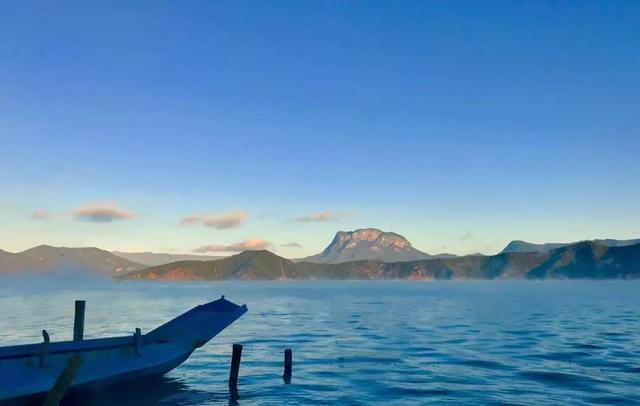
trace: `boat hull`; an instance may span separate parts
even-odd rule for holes
[[[158,378],[178,367],[190,357],[191,351],[174,359],[161,364],[151,366],[147,368],[91,381],[79,384],[75,384],[71,387],[74,392],[82,393],[91,392],[118,387],[124,383],[136,382]],[[46,397],[48,390],[17,397],[13,397],[9,399],[0,400],[0,405],[5,406],[12,406],[38,404]]]
[[[0,348],[0,402],[12,399],[21,399],[45,394],[50,390],[63,369],[73,356],[81,356],[82,364],[73,382],[72,388],[84,389],[110,385],[126,381],[134,381],[148,377],[164,375],[184,362],[196,348],[203,345],[247,311],[246,306],[238,306],[222,299],[195,308],[136,340],[135,336],[87,340],[79,342],[66,342],[52,343],[46,348],[41,344]]]

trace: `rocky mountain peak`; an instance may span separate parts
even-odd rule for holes
[[[374,228],[366,228],[353,231],[341,231],[336,234],[333,240],[323,252],[317,255],[303,259],[310,262],[329,263],[338,263],[359,260],[377,260],[388,262],[411,261],[430,257],[429,255],[415,249],[407,239],[400,235],[392,232],[387,232]]]
[[[349,249],[353,249],[364,243],[369,243],[375,251],[374,247],[381,248],[392,248],[398,250],[411,248],[411,244],[407,239],[400,235],[392,232],[384,232],[378,229],[372,228],[368,228],[366,229],[361,229],[351,232],[346,232],[342,231],[337,233],[336,238],[338,243],[344,244],[345,248]]]
[[[348,236],[352,239],[358,241],[372,241],[378,238],[383,234],[384,234],[381,230],[372,228],[365,229],[359,229],[355,231],[351,232],[341,232]]]

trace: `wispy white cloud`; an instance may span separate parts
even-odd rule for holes
[[[200,224],[209,227],[219,229],[225,229],[238,228],[246,221],[247,215],[245,211],[241,210],[237,210],[232,212],[224,213],[217,215],[204,215],[196,214],[185,217],[181,220],[181,224],[186,225],[191,225]]]
[[[212,216],[203,220],[203,223],[205,226],[220,229],[236,228],[242,225],[245,221],[247,216],[244,211],[236,211],[214,216]]]
[[[335,220],[339,218],[346,217],[351,215],[351,213],[346,211],[337,211],[328,210],[320,212],[310,214],[300,217],[296,218],[296,221],[303,222],[323,222]]]
[[[221,252],[238,252],[248,250],[264,250],[270,248],[272,245],[272,243],[268,241],[260,239],[252,239],[230,244],[216,244],[199,247],[192,251],[198,253]]]
[[[39,209],[32,212],[30,217],[34,220],[47,220],[51,218],[51,216],[49,212],[45,210],[41,209]]]
[[[191,225],[200,223],[202,220],[201,216],[196,215],[193,215],[185,217],[181,220],[181,224],[186,225]]]
[[[282,247],[291,248],[302,248],[302,245],[296,242],[289,242],[291,243],[282,244]]]
[[[115,220],[123,220],[135,217],[134,213],[117,207],[117,205],[110,203],[98,203],[89,205],[70,210],[69,215],[79,220],[83,220],[93,222],[111,222]]]

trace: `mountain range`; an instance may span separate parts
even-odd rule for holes
[[[209,261],[224,258],[205,255],[171,254],[144,252],[129,253],[116,251],[112,252],[93,247],[72,248],[41,245],[16,253],[0,250],[0,274],[80,274],[110,276],[120,273],[124,273],[145,268],[183,260]]]
[[[107,251],[96,248],[76,248],[54,247],[46,245],[41,245],[16,253],[12,253],[0,250],[0,273],[11,274],[33,273],[42,274],[75,274],[79,273],[110,276],[119,273],[125,273],[144,268],[145,266],[115,255]]]
[[[500,253],[521,252],[547,252],[559,248],[577,244],[579,242],[567,243],[552,243],[536,244],[518,240],[513,240]],[[640,243],[640,239],[623,240],[605,239],[597,239],[590,241],[610,247],[621,247]],[[587,241],[579,241],[583,243]]]
[[[637,256],[640,249],[640,240],[599,240],[570,243],[535,244],[517,240],[510,243],[497,255],[476,254],[458,257],[446,254],[431,255],[415,249],[407,239],[395,233],[369,228],[337,233],[329,246],[319,254],[296,260],[288,260],[268,251],[247,251],[228,257],[215,257],[203,255],[111,252],[95,248],[67,248],[42,245],[15,254],[0,250],[0,274],[42,273],[103,275],[129,279],[203,279],[207,280],[224,279],[447,279],[538,278],[640,278]]]
[[[140,270],[118,276],[119,279],[172,280],[225,280],[229,279],[256,280],[341,279],[401,279],[424,280],[455,279],[609,279],[614,278],[623,279],[640,278],[640,244],[617,247],[595,242],[583,242],[561,247],[545,252],[508,252],[491,256],[475,255],[452,258],[435,258],[398,262],[385,262],[374,260],[364,260],[331,264],[291,261],[268,251],[247,251],[224,259],[212,261],[183,261]]]

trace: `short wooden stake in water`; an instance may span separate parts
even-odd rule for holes
[[[135,355],[140,355],[141,353],[140,346],[141,348],[141,332],[140,328],[136,328],[135,330],[134,337],[134,341]]]
[[[233,349],[232,356],[230,373],[229,378],[229,389],[230,397],[235,400],[239,398],[238,388],[237,383],[238,382],[239,370],[242,352],[243,346],[240,344],[233,344]]]
[[[47,366],[47,360],[49,353],[50,339],[49,335],[46,330],[42,330],[43,340],[43,342],[40,354],[39,363],[39,367],[43,368]]]
[[[290,349],[286,349],[284,353],[284,370],[283,379],[286,384],[287,384],[291,383],[292,373],[292,350]]]
[[[58,377],[54,385],[48,394],[42,406],[57,406],[59,405],[68,389],[71,385],[74,378],[82,364],[82,358],[76,355],[69,359],[65,367]]]
[[[85,309],[86,302],[83,300],[76,300],[75,303],[74,327],[73,338],[74,341],[79,341],[83,340],[84,331]]]

